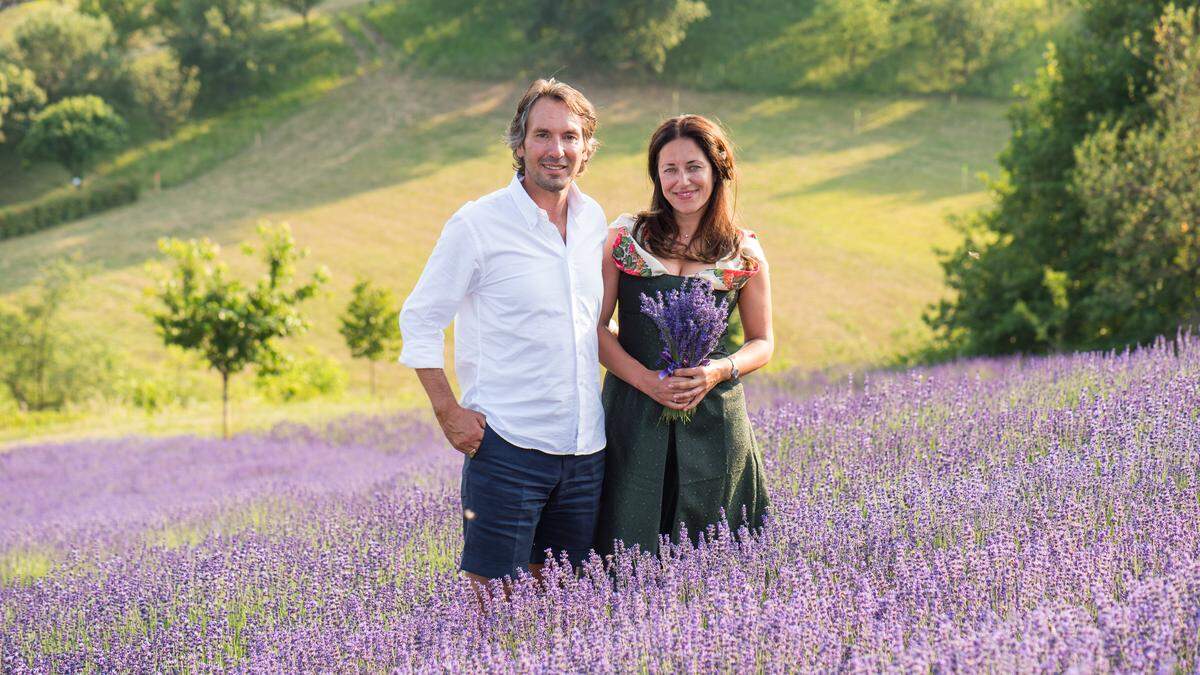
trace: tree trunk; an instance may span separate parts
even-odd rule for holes
[[[229,431],[230,422],[228,399],[229,372],[222,372],[222,404],[223,438],[227,440],[230,436]]]
[[[375,397],[375,363],[374,359],[369,361],[370,385],[370,394],[372,399],[376,398]]]

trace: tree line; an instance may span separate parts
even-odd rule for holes
[[[1148,342],[1200,323],[1200,54],[1200,19],[1197,2],[1092,0],[1085,5],[1082,29],[1049,50],[1044,66],[1011,109],[1013,135],[1000,157],[1001,175],[991,181],[995,207],[959,222],[963,243],[943,255],[942,265],[951,295],[930,308],[925,319],[937,334],[936,354],[943,356],[1121,348]]]

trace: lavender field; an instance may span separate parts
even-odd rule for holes
[[[701,548],[671,548],[662,560],[626,553],[606,565],[594,559],[580,577],[551,566],[545,591],[524,579],[509,602],[495,601],[481,616],[455,570],[460,534],[456,476],[462,460],[418,417],[352,418],[316,430],[293,425],[224,442],[197,438],[142,439],[21,447],[0,455],[0,670],[7,672],[234,670],[243,671],[856,671],[1051,671],[1198,672],[1200,663],[1200,339],[1185,337],[1130,354],[977,361],[814,386],[811,382],[760,379],[749,394],[772,485],[773,517],[761,536],[739,540],[720,530]]]

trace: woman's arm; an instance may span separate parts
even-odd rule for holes
[[[605,246],[602,267],[604,290],[597,329],[600,362],[612,374],[641,391],[662,405],[675,409],[683,409],[685,404],[671,399],[678,392],[670,386],[680,384],[678,377],[660,379],[657,372],[647,368],[627,353],[609,327],[616,305],[619,280],[622,273],[616,266],[611,254],[612,247],[618,232],[612,228]]]
[[[695,407],[716,384],[731,378],[734,361],[741,376],[765,366],[773,354],[774,344],[771,311],[771,296],[768,264],[761,260],[759,270],[739,291],[738,306],[745,337],[744,345],[728,358],[715,359],[706,366],[677,370],[676,374],[685,380],[680,392],[685,398],[685,408]]]

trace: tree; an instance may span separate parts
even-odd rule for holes
[[[173,268],[156,270],[157,284],[147,292],[159,301],[159,306],[147,310],[165,344],[199,352],[212,369],[220,373],[222,385],[222,428],[224,437],[229,438],[229,383],[231,376],[253,365],[265,370],[277,366],[283,359],[277,340],[305,332],[309,324],[300,313],[299,306],[314,295],[327,279],[327,273],[320,267],[305,283],[293,286],[296,262],[307,255],[307,251],[296,249],[289,226],[261,224],[258,231],[263,243],[262,259],[268,269],[252,288],[231,277],[227,266],[218,260],[219,246],[208,240],[160,239],[158,248],[173,262]],[[245,247],[246,254],[253,254],[252,248]]]
[[[150,115],[157,127],[160,135],[165,137],[188,117],[198,94],[200,86],[198,75],[199,70],[196,66],[182,67],[173,55],[165,51],[157,51],[135,61],[131,67],[130,73],[135,101]]]
[[[34,411],[62,408],[67,403],[81,400],[102,389],[111,379],[113,368],[112,354],[102,342],[82,333],[79,327],[67,324],[62,318],[62,309],[76,293],[82,276],[81,271],[69,262],[59,260],[46,265],[41,271],[31,295],[16,307],[0,305],[0,382],[22,409]]]
[[[1148,100],[1154,86],[1148,56],[1157,53],[1151,36],[1167,0],[1128,3],[1123,0],[1090,0],[1084,7],[1080,29],[1060,46],[1049,49],[1045,65],[1009,113],[1014,133],[999,159],[1003,172],[990,186],[997,202],[994,209],[959,223],[965,237],[960,247],[943,255],[942,266],[952,296],[931,307],[925,317],[947,351],[960,354],[1036,352],[1065,348],[1097,348],[1113,343],[1085,320],[1083,298],[1093,295],[1087,272],[1104,255],[1103,242],[1085,230],[1086,207],[1072,187],[1077,145],[1106,124],[1130,130],[1144,126],[1155,117]]]
[[[1186,11],[1169,7],[1156,31],[1154,91],[1148,99],[1156,119],[1141,128],[1126,130],[1119,124],[1103,126],[1077,147],[1071,192],[1083,205],[1083,236],[1099,242],[1100,254],[1091,269],[1077,279],[1090,292],[1078,298],[1082,330],[1105,346],[1147,342],[1200,319],[1200,233],[1200,106],[1200,26],[1196,7]]]
[[[663,70],[667,53],[684,40],[689,25],[710,15],[708,7],[702,0],[616,0],[599,4],[585,0],[534,0],[530,15],[536,17],[528,32],[532,40],[550,44],[555,49],[582,63],[635,66],[657,73]]]
[[[90,16],[108,19],[114,31],[116,41],[122,46],[127,45],[133,35],[149,27],[152,23],[152,0],[82,0],[79,5],[79,11]]]
[[[199,75],[204,87],[210,94],[232,93],[249,82],[261,66],[264,17],[262,0],[156,0],[156,13],[161,19],[167,44],[184,67],[199,67]]]
[[[45,106],[47,99],[46,94],[37,85],[32,72],[14,64],[0,63],[0,142],[18,143],[26,134],[35,115]]]
[[[87,16],[61,5],[49,4],[32,13],[14,29],[10,58],[34,73],[37,84],[53,102],[65,97],[89,94],[105,94],[111,86],[116,68],[115,36],[108,18]]]
[[[398,322],[398,309],[392,293],[386,289],[373,288],[367,280],[359,280],[353,288],[351,300],[341,318],[340,330],[354,358],[366,358],[369,362],[371,396],[375,396],[375,362],[399,350],[401,337]]]
[[[802,25],[802,29],[810,38],[804,42],[811,48],[811,57],[815,62],[807,77],[812,82],[828,85],[856,77],[889,49],[892,37],[892,4],[883,0],[817,0],[810,16]]]
[[[55,161],[65,167],[73,177],[82,177],[84,172],[101,154],[117,147],[124,138],[125,122],[101,98],[93,96],[67,98],[47,107],[36,116],[26,137],[20,146],[23,153],[29,158]]]
[[[283,8],[294,12],[301,15],[304,27],[307,28],[309,24],[309,15],[313,9],[324,2],[326,0],[273,0],[277,5]]]

